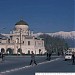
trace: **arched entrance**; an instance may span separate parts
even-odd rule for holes
[[[1,48],[1,53],[5,53],[5,49],[3,48]]]
[[[30,50],[28,50],[28,54],[30,54]]]
[[[17,51],[18,54],[22,54],[22,49],[20,47]]]
[[[41,54],[41,49],[39,49],[39,54]]]
[[[6,53],[11,54],[13,54],[13,49],[9,48],[6,50]]]

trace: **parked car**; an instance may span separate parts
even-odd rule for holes
[[[64,59],[65,57],[65,62],[67,60],[71,60],[72,58],[72,53],[66,53]]]

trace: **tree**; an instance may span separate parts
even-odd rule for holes
[[[45,34],[41,35],[39,37],[44,39],[44,42],[45,48],[47,51],[48,53],[48,51],[55,52],[62,52],[64,48],[66,51],[68,49],[68,45],[65,41],[64,39],[57,37],[53,37],[49,35]]]

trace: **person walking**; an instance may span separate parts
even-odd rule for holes
[[[0,53],[1,63],[4,59],[4,57],[3,53]]]
[[[49,62],[51,59],[51,53],[49,53]]]
[[[2,61],[4,61],[4,54],[2,52],[1,58],[2,56]]]
[[[58,52],[58,57],[60,54],[60,52]]]
[[[72,54],[72,64],[74,64],[74,51]]]
[[[50,61],[51,59],[52,51],[48,51],[47,54],[47,60]]]
[[[47,61],[49,57],[48,51],[47,54]]]
[[[31,58],[30,65],[34,62],[37,66],[37,64],[35,60],[35,56],[32,50],[31,54],[32,52],[31,57]]]
[[[0,63],[2,61],[1,56],[1,51],[0,54]]]

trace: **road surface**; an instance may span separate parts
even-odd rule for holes
[[[48,73],[55,72],[75,72],[75,65],[72,65],[72,61],[71,60],[69,61],[64,61],[64,58],[60,56],[52,56],[52,59],[49,61],[46,60],[46,56],[37,56],[36,58],[36,62],[39,64],[35,65],[29,65],[30,61],[30,57],[28,56],[23,57],[19,56],[21,57],[6,57],[4,62],[2,63],[0,63],[0,74],[3,75],[35,75],[35,73],[40,72],[50,72]]]

